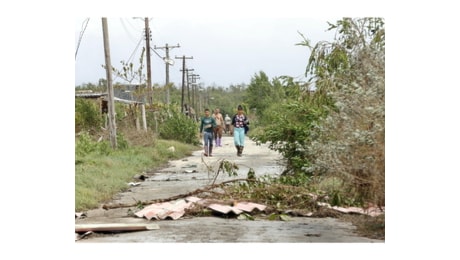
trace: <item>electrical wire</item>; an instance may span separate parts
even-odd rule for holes
[[[155,49],[151,48],[150,47],[151,51],[153,51],[160,59],[164,60],[165,58],[166,57],[162,57],[158,52],[157,53]]]
[[[130,32],[130,31],[134,30],[138,32],[142,32],[142,30],[140,30],[134,26],[129,22],[129,19],[125,18],[120,18],[120,22],[123,28],[128,35],[129,35],[130,39],[132,39],[135,43],[135,40],[133,39],[137,38],[133,36]],[[132,29],[130,30],[127,28],[126,23],[129,24]]]
[[[126,62],[128,65],[133,60],[135,55],[139,49],[140,46],[143,41],[144,35],[144,34],[143,30],[140,30],[140,35],[141,34],[136,46]],[[131,33],[130,33],[123,20],[121,18],[120,21],[125,31],[131,38],[131,39],[134,38]],[[115,81],[118,77],[118,75],[116,73],[114,79]],[[134,28],[134,25],[133,27],[131,23],[130,26]],[[137,30],[138,31],[139,33],[139,30]]]
[[[80,33],[78,42],[77,47],[75,54],[75,61],[77,56],[77,55],[80,44],[84,33],[86,29],[89,22],[90,18],[87,18],[87,20],[86,18],[84,22],[83,20],[84,27],[82,24],[83,30]],[[86,20],[86,24],[84,24],[85,23]]]
[[[143,43],[143,34],[142,32],[140,39],[137,44],[137,45],[129,58],[128,61],[129,62],[133,59],[134,55],[137,51],[138,50],[141,43],[142,41]]]

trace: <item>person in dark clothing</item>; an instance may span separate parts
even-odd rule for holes
[[[204,155],[207,156],[212,156],[213,141],[214,140],[213,135],[214,129],[217,127],[215,119],[210,115],[210,111],[207,107],[204,111],[205,112],[205,116],[201,118],[200,131],[200,137],[203,137],[204,151]]]

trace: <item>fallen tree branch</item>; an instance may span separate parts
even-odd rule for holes
[[[240,179],[232,179],[234,180],[225,181],[221,183],[208,186],[202,189],[197,189],[191,192],[186,193],[184,194],[180,194],[169,198],[163,199],[157,199],[144,202],[140,201],[134,202],[136,203],[124,204],[120,203],[114,204],[106,204],[102,205],[102,208],[106,210],[110,209],[119,208],[135,207],[148,205],[157,203],[161,203],[175,200],[192,196],[203,193],[208,192],[223,185],[234,182],[246,181],[249,182],[258,182],[263,183],[261,182],[256,180]]]
[[[292,189],[297,187],[291,185],[277,184],[269,183],[255,179],[242,178],[238,179],[234,179],[226,181],[216,184],[212,184],[205,187],[201,189],[197,189],[191,192],[186,193],[173,196],[168,198],[162,199],[156,199],[148,201],[135,201],[134,203],[126,204],[119,203],[117,204],[105,204],[101,207],[106,210],[110,209],[135,207],[144,206],[157,203],[161,203],[175,200],[185,198],[191,196],[195,196],[199,194],[208,192],[212,192],[213,189],[218,188],[229,183],[240,182],[245,181],[243,182],[248,182],[269,185],[275,185],[279,188],[287,189],[288,190]],[[319,196],[312,194],[307,194],[315,201],[324,197],[325,196]]]

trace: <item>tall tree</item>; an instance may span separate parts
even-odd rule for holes
[[[245,103],[249,104],[250,109],[255,109],[259,115],[263,115],[265,110],[274,102],[279,102],[279,100],[284,98],[284,95],[282,87],[278,80],[276,78],[271,81],[268,77],[265,72],[261,71],[260,70],[259,74],[255,74],[248,86],[246,95],[245,99]]]

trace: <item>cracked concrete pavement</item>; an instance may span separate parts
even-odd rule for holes
[[[273,221],[257,219],[253,221],[213,216],[201,217],[194,217],[184,216],[177,220],[149,220],[127,215],[128,208],[117,208],[105,210],[100,208],[85,212],[86,217],[76,219],[74,224],[121,223],[154,223],[158,225],[159,229],[140,231],[109,233],[94,233],[75,242],[77,243],[134,242],[196,243],[236,243],[245,242],[268,243],[335,243],[339,242],[350,243],[383,243],[384,241],[359,236],[354,232],[356,227],[349,223],[333,218],[292,217],[289,221]],[[245,178],[249,169],[253,168],[257,176],[270,175],[274,176],[279,175],[283,168],[280,155],[269,149],[267,144],[258,145],[247,137],[242,158],[237,156],[233,141],[233,137],[224,135],[221,147],[214,147],[213,157],[204,157],[202,151],[196,151],[189,157],[182,159],[170,161],[168,167],[149,173],[139,173],[149,176],[137,186],[131,187],[128,191],[118,194],[114,199],[112,203],[128,204],[137,201],[149,201],[157,199],[164,199],[196,190],[212,183],[219,161],[224,159],[239,165],[238,176],[229,177],[225,174],[220,174],[215,181],[217,183],[234,178]]]

